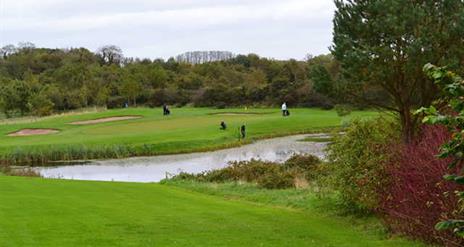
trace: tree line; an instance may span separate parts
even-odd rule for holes
[[[261,57],[255,54],[233,56],[230,52],[187,53],[190,59],[144,59],[124,57],[121,48],[111,45],[102,47],[94,52],[84,48],[59,49],[37,48],[31,43],[23,43],[18,45],[6,45],[0,51],[0,109],[7,117],[31,114],[41,116],[63,111],[92,106],[105,106],[109,108],[123,107],[126,103],[131,106],[144,105],[153,107],[168,104],[181,106],[186,105],[215,107],[246,106],[258,105],[263,106],[278,105],[285,101],[291,106],[301,106],[330,108],[335,104],[342,103],[348,100],[340,92],[340,65],[331,54],[311,57],[306,61],[289,60],[281,61]]]

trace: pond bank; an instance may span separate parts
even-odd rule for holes
[[[309,136],[314,137],[323,137],[327,134],[308,134],[306,135],[298,135],[262,140],[249,144],[238,147],[209,152],[158,156],[94,161],[85,164],[57,166],[55,167],[39,167],[33,168],[45,178],[55,178],[85,180],[108,181],[139,182],[158,182],[163,179],[181,173],[179,172],[198,173],[209,170],[222,168],[228,165],[229,161],[241,161],[255,159],[259,159],[277,162],[283,162],[295,154],[312,154],[321,158],[325,157],[324,150],[327,144],[323,142],[301,142],[301,140]]]
[[[320,128],[285,132],[274,134],[263,134],[250,137],[246,139],[218,144],[214,144],[203,146],[205,144],[187,144],[188,148],[184,147],[176,149],[168,148],[163,148],[164,144],[146,144],[135,146],[134,145],[122,144],[90,146],[82,145],[73,145],[69,146],[63,145],[58,147],[52,146],[47,148],[31,149],[23,149],[19,147],[15,150],[8,154],[0,154],[0,166],[31,167],[35,167],[56,166],[55,163],[66,163],[73,164],[81,162],[87,163],[86,160],[111,159],[121,159],[137,157],[186,154],[204,152],[208,152],[239,147],[250,144],[257,141],[281,137],[304,134],[313,134],[317,136],[318,133],[328,133],[335,132],[340,127],[326,127]],[[166,144],[171,146],[171,142]]]

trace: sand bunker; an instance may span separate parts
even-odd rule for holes
[[[8,136],[25,136],[40,135],[44,135],[58,133],[59,131],[60,130],[52,129],[24,129],[8,134]]]
[[[101,118],[92,120],[80,121],[72,122],[69,124],[78,125],[85,125],[102,123],[118,121],[127,120],[143,118],[140,116],[116,116],[118,117],[113,117]]]

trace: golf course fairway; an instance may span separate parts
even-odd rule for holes
[[[388,240],[356,230],[347,222],[320,215],[316,212],[274,207],[238,200],[229,200],[219,197],[207,195],[165,185],[153,184],[51,180],[39,178],[11,177],[0,175],[0,246],[7,246],[312,246],[316,247],[329,246],[389,246],[393,247],[410,246],[420,246],[404,240],[392,239]]]
[[[24,162],[30,165],[39,165],[47,161],[62,160],[108,158],[118,158],[134,156],[141,156],[199,151],[204,151],[240,145],[254,139],[308,132],[315,132],[339,126],[349,118],[374,116],[379,113],[366,111],[354,112],[349,116],[342,118],[334,111],[315,109],[291,109],[291,116],[283,118],[279,109],[221,109],[199,108],[173,108],[171,116],[163,116],[161,109],[139,108],[128,108],[115,110],[39,118],[34,121],[18,120],[0,124],[0,159],[15,164]],[[246,126],[246,139],[239,140],[239,128],[242,124]],[[219,130],[219,123],[224,120],[228,127],[226,131]],[[36,135],[26,135],[35,132],[41,133]]]

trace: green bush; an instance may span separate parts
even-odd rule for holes
[[[109,109],[121,108],[124,107],[125,102],[127,102],[127,99],[125,97],[121,96],[113,96],[108,98],[107,107]]]
[[[329,170],[328,175],[325,179],[332,189],[339,192],[342,206],[349,211],[362,211],[362,212],[374,210],[378,207],[379,199],[379,191],[387,185],[388,181],[385,170],[385,165],[389,158],[390,153],[389,143],[393,142],[399,138],[399,132],[396,125],[384,118],[380,118],[369,120],[357,120],[353,121],[350,127],[346,130],[346,134],[335,138],[334,143],[328,147]]]
[[[282,169],[281,165],[271,162],[267,162],[256,160],[249,161],[231,162],[230,165],[222,169],[217,170],[213,170],[203,174],[204,180],[210,182],[240,181],[252,182],[256,182],[258,178],[270,173],[279,173]]]
[[[280,169],[275,172],[268,172],[257,178],[257,185],[260,187],[267,189],[282,189],[295,187],[295,174],[289,171],[285,171],[285,170]]]
[[[51,115],[53,112],[54,105],[52,101],[48,98],[47,98],[45,94],[41,93],[38,94],[33,96],[32,96],[30,100],[29,107],[33,115],[38,116],[44,116]]]
[[[296,187],[297,179],[304,179],[308,182],[317,176],[321,162],[317,157],[310,155],[295,155],[283,164],[272,162],[268,162],[257,160],[235,162],[231,162],[230,165],[224,168],[210,171],[195,175],[193,174],[182,173],[170,179],[175,180],[193,180],[203,182],[214,182],[219,183],[244,181],[242,182],[256,183],[259,187],[269,189],[280,189]]]
[[[353,109],[352,108],[350,105],[346,105],[338,104],[337,106],[336,104],[334,108],[337,113],[337,115],[341,117],[345,116],[350,115]]]
[[[297,175],[301,174],[307,181],[311,181],[315,179],[318,175],[318,171],[321,163],[321,161],[318,157],[311,155],[294,155],[288,160],[283,164],[284,168],[284,169],[292,171]]]

